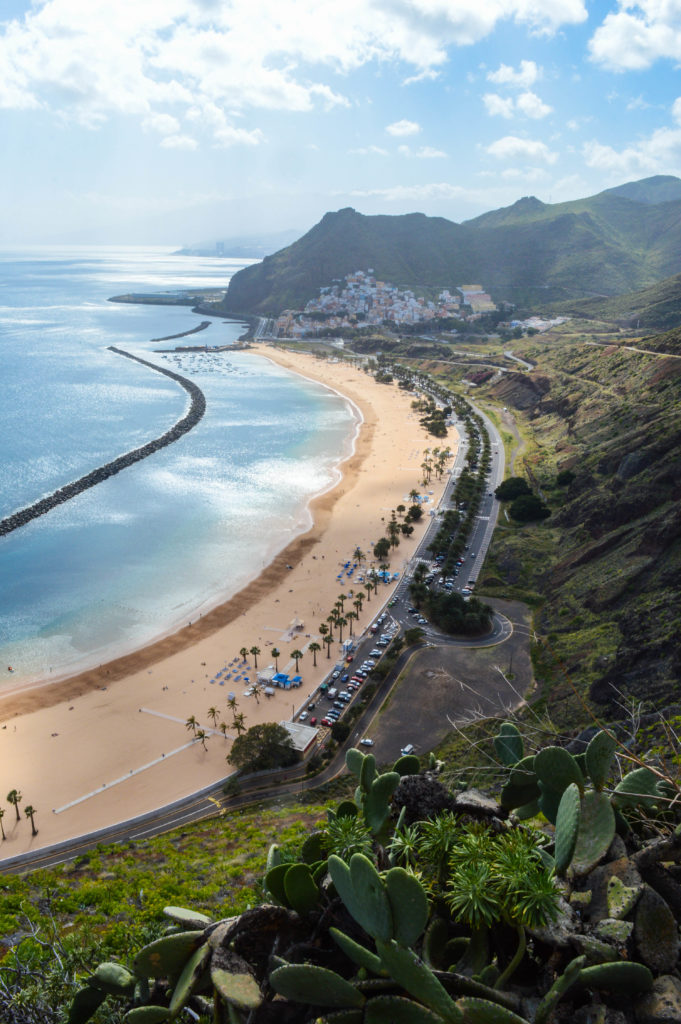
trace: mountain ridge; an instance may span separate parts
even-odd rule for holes
[[[225,312],[276,315],[286,308],[299,309],[322,288],[356,270],[373,268],[375,276],[404,288],[452,288],[469,281],[481,282],[496,301],[508,301],[521,306],[599,296],[611,296],[647,287],[678,271],[681,260],[681,178],[658,176],[607,190],[591,197],[549,205],[530,195],[509,206],[459,224],[420,213],[366,216],[349,207],[327,214],[302,237],[262,261],[233,275],[222,307]]]

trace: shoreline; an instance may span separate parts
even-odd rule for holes
[[[288,565],[299,561],[321,540],[335,501],[331,496],[347,477],[359,470],[363,457],[354,465],[359,434],[366,421],[362,410],[356,402],[332,387],[325,386],[351,405],[357,414],[356,426],[350,441],[348,453],[340,456],[334,468],[335,478],[321,491],[310,498],[302,513],[311,523],[276,552],[263,568],[255,573],[227,599],[216,596],[206,602],[209,606],[205,612],[196,607],[194,614],[199,616],[186,626],[171,626],[152,642],[97,665],[79,671],[13,684],[7,681],[0,691],[0,725],[11,718],[69,701],[120,680],[134,672],[152,667],[165,658],[194,645],[211,636],[254,607],[270,589],[282,583],[289,574]],[[286,365],[262,351],[254,353],[281,365]],[[316,383],[323,383],[320,378],[297,374]],[[372,431],[366,436],[366,445],[370,448]]]
[[[357,546],[367,552],[384,531],[383,523],[412,487],[420,486],[422,451],[432,443],[411,407],[411,397],[394,386],[383,385],[346,363],[321,362],[309,354],[276,351],[259,345],[252,351],[335,391],[361,411],[353,448],[337,464],[339,479],[307,504],[312,525],[292,539],[250,583],[185,627],[137,651],[65,679],[22,685],[0,694],[0,763],[6,779],[37,807],[38,836],[32,837],[27,822],[6,820],[7,839],[0,854],[7,858],[137,816],[215,783],[232,770],[224,761],[234,734],[225,700],[233,690],[248,726],[291,718],[307,704],[340,655],[340,645],[313,656],[308,646],[323,639],[319,630],[340,592],[359,585],[342,569]],[[272,698],[255,700],[246,690],[254,669],[251,654],[243,661],[239,649],[257,646],[260,671],[276,660],[270,651],[279,647],[279,671],[293,671],[292,648],[304,651],[299,671],[304,680],[300,690],[276,690]],[[392,581],[364,600],[355,632],[365,630],[389,599],[398,583]],[[402,575],[430,519],[426,516],[391,555],[391,569]],[[195,716],[208,732],[206,749],[187,732],[188,717]],[[224,737],[206,719],[210,703],[228,724]],[[430,485],[434,508],[448,477]],[[448,442],[456,449],[455,435]]]

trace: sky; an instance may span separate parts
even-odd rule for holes
[[[0,0],[0,243],[191,244],[212,239],[256,236],[288,229],[305,232],[328,211],[350,206],[365,214],[427,213],[459,222],[533,194],[548,204],[592,195],[608,187],[657,174],[681,174],[681,0],[275,0]]]

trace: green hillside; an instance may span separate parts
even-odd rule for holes
[[[675,275],[645,289],[612,298],[591,298],[560,304],[555,307],[556,312],[567,314],[571,316],[611,321],[619,325],[644,331],[651,330],[668,330],[681,324],[681,275]]]
[[[582,709],[575,692],[610,705],[606,715],[618,714],[631,699],[659,711],[679,701],[681,678],[678,633],[681,623],[681,430],[677,414],[681,397],[681,357],[668,354],[680,350],[681,330],[640,340],[648,351],[593,342],[587,327],[572,323],[549,335],[514,345],[514,351],[537,364],[531,373],[509,373],[492,385],[488,393],[498,406],[506,406],[520,425],[526,444],[514,467],[537,485],[554,513],[542,526],[512,529],[501,519],[480,586],[481,594],[510,594],[518,587],[540,596],[535,626],[545,640],[535,665],[553,711],[563,723]],[[569,469],[573,477],[557,487],[557,473]]]
[[[481,282],[497,301],[506,300],[530,308],[550,302],[617,295],[649,286],[678,271],[681,257],[681,180],[676,178],[652,178],[571,202],[549,205],[527,196],[507,208],[491,212],[461,224],[419,214],[396,216],[365,216],[350,208],[328,214],[301,239],[231,278],[223,309],[235,313],[277,314],[286,308],[300,308],[325,286],[355,270],[372,268],[376,277],[401,286],[420,288],[454,288],[463,283]]]

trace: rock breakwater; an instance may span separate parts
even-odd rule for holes
[[[110,351],[128,358],[172,379],[187,391],[191,400],[188,412],[162,435],[140,446],[93,470],[77,480],[70,483],[0,521],[0,536],[6,535],[116,474],[131,465],[144,459],[177,440],[194,427],[203,417],[206,407],[205,396],[199,387],[192,381],[172,371],[140,358],[114,346],[109,346]]]

